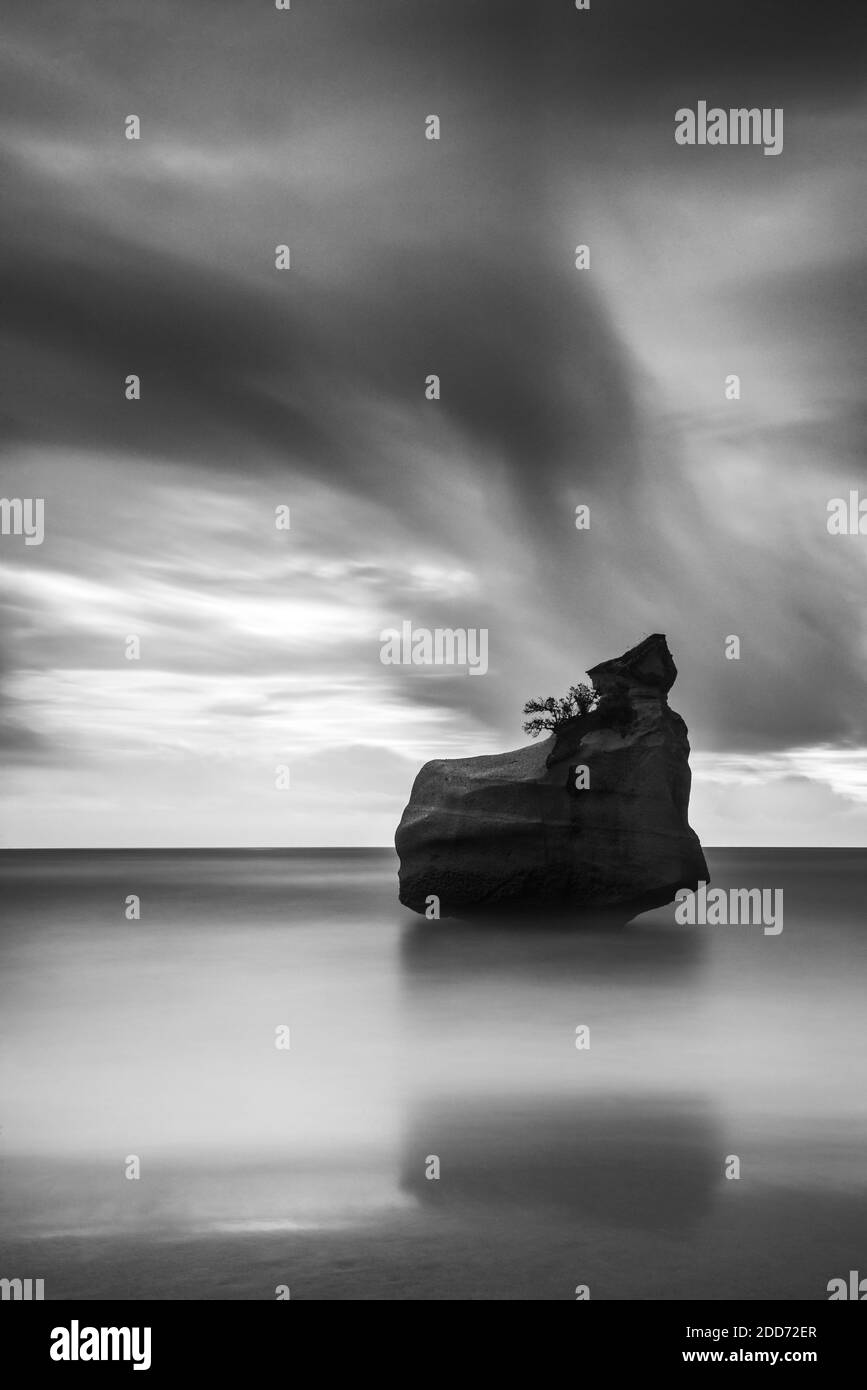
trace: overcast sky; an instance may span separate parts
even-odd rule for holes
[[[694,774],[691,820],[705,844],[864,844],[867,827],[867,538],[828,535],[827,500],[867,485],[865,474],[865,27],[856,6],[596,0],[582,13],[565,0],[294,0],[288,13],[263,0],[8,2],[0,79],[4,195],[0,212],[3,496],[45,498],[45,542],[0,537],[2,577],[2,844],[39,846],[388,844],[421,762],[521,745],[521,705],[530,695],[560,694],[590,666],[661,630],[681,672],[670,699],[689,724]],[[784,152],[675,145],[675,110],[698,104],[784,108]],[[488,674],[382,665],[380,631],[408,620],[416,626],[488,629]],[[127,374],[141,375],[141,401],[124,399]],[[441,375],[442,400],[424,398],[427,374]],[[727,374],[741,376],[741,401],[724,399]],[[576,244],[591,246],[590,270],[574,269]],[[576,504],[591,506],[590,530],[574,529]],[[291,270],[274,268],[278,243],[291,246]],[[141,140],[124,139],[127,115],[141,117]],[[441,117],[441,140],[425,140],[427,115]],[[725,660],[728,635],[741,637],[741,660]],[[291,531],[274,527],[279,505],[291,506]],[[129,634],[141,638],[140,661],[123,656]],[[292,770],[289,790],[274,786],[279,764]]]

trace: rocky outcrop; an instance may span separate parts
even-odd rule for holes
[[[565,722],[547,739],[508,753],[426,763],[418,774],[396,833],[401,903],[423,914],[431,894],[437,896],[440,916],[507,915],[529,913],[612,914],[624,919],[672,900],[678,888],[693,888],[709,875],[699,840],[687,822],[691,779],[686,723],[668,705],[667,694],[678,674],[663,634],[655,634],[618,658],[599,664],[588,672],[600,699],[596,710]]]

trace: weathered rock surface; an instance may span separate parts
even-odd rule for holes
[[[595,711],[568,721],[546,739],[509,753],[426,763],[418,773],[395,837],[400,862],[400,902],[423,914],[430,894],[438,897],[441,916],[534,914],[541,920],[550,913],[613,914],[623,919],[671,901],[679,888],[693,888],[709,875],[700,843],[687,821],[691,778],[686,724],[668,705],[667,694],[678,674],[664,636],[656,633],[623,655],[588,671],[601,701]],[[589,787],[576,789],[575,768],[589,768]]]

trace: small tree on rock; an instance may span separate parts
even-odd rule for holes
[[[523,714],[530,716],[523,724],[523,731],[535,739],[542,732],[554,732],[569,720],[588,714],[595,708],[598,702],[598,698],[591,684],[581,683],[570,687],[567,695],[559,700],[549,696],[544,699],[529,699],[523,707]]]

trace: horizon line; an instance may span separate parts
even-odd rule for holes
[[[369,845],[253,845],[168,845],[148,846],[138,845],[116,846],[0,846],[0,854],[23,853],[135,853],[238,852],[261,853],[349,851],[360,852],[376,852],[387,850],[397,853],[394,844]],[[772,844],[762,845],[740,844],[702,845],[703,850],[805,850],[849,852],[867,850],[867,845],[828,845]]]

